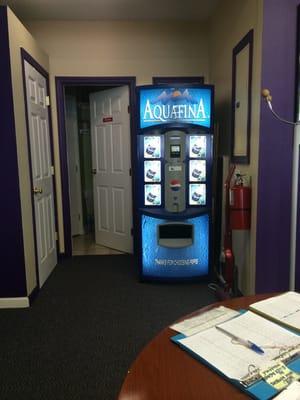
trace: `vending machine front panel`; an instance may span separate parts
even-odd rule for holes
[[[202,279],[208,277],[211,269],[211,257],[210,253],[211,243],[212,173],[213,133],[213,87],[209,85],[172,87],[144,86],[137,89],[138,108],[137,123],[138,128],[137,147],[137,175],[136,189],[137,216],[139,236],[139,258],[140,276],[142,280],[167,280]]]

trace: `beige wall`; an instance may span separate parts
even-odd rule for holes
[[[247,166],[238,166],[239,170],[251,176],[253,192],[252,199],[252,227],[250,235],[235,236],[237,262],[242,273],[241,288],[246,294],[254,291],[255,269],[256,206],[257,188],[259,115],[262,17],[262,0],[223,0],[218,7],[209,24],[190,22],[178,22],[80,21],[28,21],[24,23],[45,52],[40,50],[32,37],[10,10],[9,14],[9,31],[17,137],[18,159],[20,174],[22,217],[26,265],[27,287],[29,294],[36,283],[32,213],[28,153],[22,150],[27,148],[27,144],[20,51],[22,45],[46,70],[50,69],[50,85],[55,155],[56,184],[58,207],[60,250],[64,252],[60,169],[55,84],[55,76],[136,76],[138,84],[150,84],[153,76],[204,76],[206,83],[211,83],[215,85],[216,118],[218,123],[220,134],[225,140],[221,141],[224,154],[228,154],[228,138],[230,134],[232,49],[250,29],[254,28],[254,50],[252,96],[251,163]]]
[[[153,76],[205,76],[207,83],[209,79],[208,49],[206,25],[202,23],[188,22],[137,22],[105,21],[26,21],[26,25],[50,58],[51,93],[55,152],[56,184],[58,205],[60,249],[64,250],[59,156],[55,88],[55,76],[136,76],[138,84],[150,84]]]
[[[243,173],[250,175],[252,188],[252,226],[249,234],[234,232],[234,248],[236,260],[240,273],[240,289],[245,293],[254,293],[255,274],[256,230],[257,190],[258,158],[259,126],[260,107],[261,61],[262,24],[263,0],[223,0],[219,5],[210,22],[209,33],[209,45],[210,73],[211,83],[215,85],[215,91],[216,119],[219,125],[221,140],[221,152],[229,155],[230,132],[232,76],[232,50],[250,29],[254,29],[254,45],[253,68],[252,97],[251,142],[251,159],[249,165],[237,165],[238,169]]]
[[[22,46],[39,63],[48,71],[48,58],[44,52],[40,50],[36,42],[12,12],[8,8],[8,19],[9,41],[12,76],[13,95],[15,122],[20,187],[24,248],[26,272],[27,292],[29,295],[37,284],[35,254],[35,249],[33,223],[32,215],[31,192],[30,174],[29,165],[27,135],[23,83],[21,55],[20,50]]]
[[[254,48],[252,98],[251,161],[249,166],[238,166],[239,170],[251,176],[253,192],[252,227],[250,235],[235,235],[235,247],[237,262],[241,271],[241,288],[244,293],[254,292],[255,269],[255,248],[258,148],[260,89],[260,64],[262,21],[262,0],[223,0],[212,17],[209,25],[192,22],[173,22],[85,21],[27,21],[25,24],[45,53],[39,50],[34,40],[14,15],[9,10],[9,27],[11,55],[13,70],[13,85],[17,135],[18,157],[20,172],[21,194],[28,293],[36,284],[33,233],[28,156],[23,150],[27,145],[23,91],[19,49],[21,45],[46,69],[50,68],[50,86],[55,156],[56,184],[58,207],[60,250],[64,251],[60,171],[55,84],[55,76],[136,76],[138,84],[150,84],[153,76],[205,76],[205,82],[215,84],[216,115],[221,137],[226,138],[222,143],[222,149],[228,154],[228,138],[230,134],[231,96],[232,50],[240,40],[250,29],[254,28]]]

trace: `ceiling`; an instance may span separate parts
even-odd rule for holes
[[[177,21],[182,20],[205,21],[214,11],[219,0],[0,0],[0,5],[8,5],[21,20],[99,20],[103,19],[108,20],[171,20]]]

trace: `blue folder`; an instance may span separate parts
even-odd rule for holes
[[[255,399],[263,400],[267,400],[272,398],[279,393],[275,388],[262,379],[258,380],[250,386],[246,387],[239,381],[230,378],[225,375],[215,367],[197,354],[178,341],[186,337],[184,334],[178,334],[170,338],[171,340],[194,357],[202,363],[209,367],[216,372],[226,380],[230,382],[244,392],[250,396]],[[288,368],[295,372],[300,373],[300,357],[286,364]]]

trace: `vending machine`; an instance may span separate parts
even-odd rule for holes
[[[137,211],[136,220],[138,224],[138,253],[141,280],[179,280],[209,277],[211,260],[212,165],[213,147],[213,86],[209,85],[193,86],[151,86],[137,87],[138,114],[137,119],[137,169],[136,173]]]

